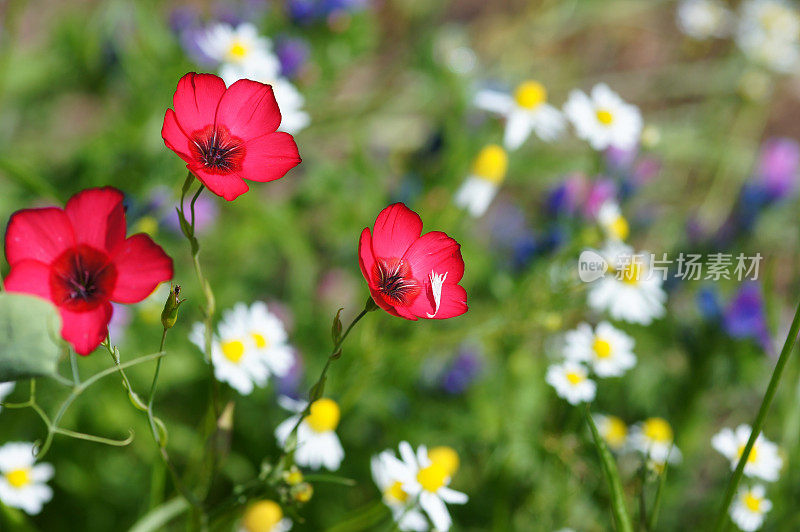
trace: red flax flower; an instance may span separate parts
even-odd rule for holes
[[[419,318],[442,319],[458,316],[468,311],[466,291],[458,284],[464,274],[464,264],[458,243],[443,232],[433,231],[421,236],[422,222],[419,216],[400,202],[387,207],[378,215],[372,233],[367,227],[362,232],[359,245],[359,261],[362,272],[367,281],[371,295],[376,304],[391,314],[411,320]]]
[[[107,327],[112,314],[111,301],[129,304],[143,300],[162,282],[173,276],[173,261],[146,234],[136,234],[126,239],[126,223],[122,193],[113,187],[86,189],[73,196],[63,209],[52,207],[20,210],[12,215],[5,234],[5,255],[12,269],[4,281],[7,291],[34,294],[50,301],[58,308],[63,324],[61,333],[63,338],[72,345],[78,354],[87,355],[97,347],[107,335]]]
[[[294,139],[289,133],[275,132],[281,122],[281,115],[271,86],[246,79],[236,81],[227,90],[224,81],[215,75],[188,73],[179,80],[173,99],[174,109],[167,109],[162,129],[162,136],[166,145],[187,163],[187,167],[208,189],[230,201],[250,190],[244,180],[267,182],[281,178],[292,168],[301,162]]]

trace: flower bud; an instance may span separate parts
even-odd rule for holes
[[[185,300],[179,298],[181,287],[178,285],[172,285],[161,315],[161,321],[164,329],[169,329],[173,327],[177,320],[178,308]]]
[[[303,482],[304,478],[303,474],[297,466],[293,465],[289,470],[283,472],[282,476],[284,481],[291,486],[295,486]]]
[[[311,500],[314,491],[312,485],[308,483],[304,482],[293,487],[291,491],[292,496],[294,500],[300,503],[305,503]]]

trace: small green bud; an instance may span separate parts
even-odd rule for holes
[[[299,484],[292,487],[291,492],[292,496],[294,500],[300,503],[305,503],[311,500],[314,491],[312,485],[305,482]]]
[[[342,323],[340,317],[343,308],[339,308],[334,318],[332,325],[332,339],[335,344],[339,341],[343,328]]]
[[[177,320],[178,308],[186,300],[179,297],[181,289],[180,285],[172,285],[161,315],[161,321],[164,329],[169,329],[173,327]]]

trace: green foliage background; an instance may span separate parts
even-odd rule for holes
[[[658,126],[663,140],[653,151],[665,162],[660,176],[634,199],[632,211],[645,209],[653,216],[648,226],[631,219],[635,247],[659,251],[681,249],[689,215],[722,220],[751,169],[760,140],[768,135],[799,135],[797,81],[777,81],[765,101],[743,103],[737,91],[747,66],[731,43],[691,44],[676,31],[673,2],[624,0],[459,2],[387,1],[353,16],[346,31],[336,32],[323,25],[293,27],[275,3],[260,26],[267,35],[283,32],[308,38],[312,47],[310,72],[299,81],[313,125],[296,136],[304,163],[279,182],[255,185],[234,203],[219,202],[220,219],[201,239],[201,257],[221,309],[260,299],[284,304],[292,316],[290,338],[304,358],[310,385],[330,347],[330,320],[340,305],[345,323],[361,309],[367,293],[357,266],[357,237],[385,205],[401,196],[411,175],[421,191],[408,202],[424,218],[425,230],[442,229],[462,243],[470,311],[459,319],[411,323],[380,313],[370,314],[349,338],[343,356],[332,368],[326,391],[344,409],[339,432],[347,455],[339,474],[357,480],[354,488],[320,483],[295,530],[323,530],[360,515],[381,497],[369,476],[369,456],[404,441],[457,448],[463,462],[452,486],[470,495],[467,506],[451,508],[458,530],[609,530],[608,493],[580,411],[559,400],[543,380],[546,367],[555,356],[553,337],[587,317],[584,287],[574,279],[574,264],[581,246],[599,243],[597,230],[576,220],[576,237],[557,253],[514,273],[494,250],[485,219],[472,220],[456,209],[451,200],[480,146],[502,139],[499,121],[477,119],[468,102],[475,82],[495,78],[512,84],[530,77],[544,81],[555,104],[563,103],[569,90],[603,81],[641,107],[646,123]],[[22,207],[63,202],[81,188],[109,184],[123,189],[132,204],[142,204],[155,187],[166,186],[177,194],[186,172],[180,160],[163,145],[159,130],[179,76],[198,67],[190,63],[166,24],[172,4],[154,1],[12,2],[6,2],[0,45],[0,220]],[[671,421],[686,460],[669,472],[659,530],[703,529],[717,512],[729,465],[710,448],[710,437],[722,427],[752,421],[773,363],[755,344],[734,341],[700,320],[693,301],[697,286],[690,283],[671,293],[668,316],[649,327],[623,326],[636,339],[639,364],[623,378],[602,380],[594,411],[612,413],[631,423],[655,415]],[[143,416],[130,406],[116,375],[86,392],[63,420],[66,428],[123,438],[131,426],[137,437],[129,447],[115,448],[59,437],[45,460],[56,466],[55,498],[29,525],[42,531],[123,530],[163,496],[150,485],[159,483],[158,457]],[[162,229],[153,236],[176,261],[176,277],[188,299],[169,338],[156,409],[170,429],[170,449],[181,467],[196,453],[208,389],[202,356],[186,339],[202,297],[193,275],[187,242]],[[737,250],[765,255],[763,278],[772,331],[779,338],[798,292],[797,201],[772,209]],[[531,141],[511,157],[508,179],[500,196],[524,209],[534,227],[542,223],[544,192],[567,172],[593,170],[595,162],[589,148],[574,138],[550,145]],[[232,450],[213,495],[222,499],[233,484],[252,478],[263,458],[278,455],[273,428],[286,417],[271,387],[245,397],[225,392],[236,403]],[[788,465],[768,494],[775,504],[764,530],[798,529],[800,405],[800,360],[794,359],[764,431],[784,449]],[[482,378],[462,396],[448,396],[424,384],[423,369],[447,360],[464,341],[481,346],[486,359]],[[121,347],[123,360],[158,350],[160,309],[141,303]],[[44,427],[30,410],[5,410],[0,415],[0,442],[41,439]],[[437,53],[452,41],[470,44],[479,63],[469,75],[453,74]],[[67,392],[58,382],[42,382],[38,394],[46,408],[55,409]],[[636,462],[624,457],[620,465],[633,508],[637,492]],[[110,365],[108,354],[100,350],[79,362],[86,376]],[[153,367],[142,366],[130,371],[138,390],[147,388]],[[320,281],[333,270],[338,279],[334,296],[320,294]],[[25,401],[28,384],[20,382],[11,400]],[[389,530],[388,510],[382,522],[366,529]],[[442,142],[439,151],[427,149],[434,137]]]

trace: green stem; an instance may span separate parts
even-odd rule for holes
[[[650,517],[647,524],[647,530],[650,531],[654,530],[657,523],[658,516],[660,509],[662,499],[663,489],[666,483],[667,471],[668,471],[670,455],[672,451],[672,447],[671,447],[664,462],[662,471],[660,475],[654,502],[651,510]]]
[[[614,458],[600,435],[591,415],[589,404],[587,402],[585,410],[585,416],[588,424],[596,447],[601,460],[601,464],[609,487],[612,504],[612,512],[614,516],[617,528],[621,532],[633,532],[633,527],[626,507],[625,498],[621,482]]]
[[[728,509],[735,495],[742,477],[748,458],[757,438],[761,431],[766,417],[777,390],[781,378],[796,341],[800,326],[800,302],[797,308],[788,334],[775,367],[760,407],[752,427],[752,431],[735,470],[730,479],[719,512],[714,530],[718,532],[722,530],[728,519]]]
[[[153,532],[163,530],[168,522],[191,508],[185,499],[178,497],[171,500],[153,509],[141,518],[130,528],[129,532]]]

